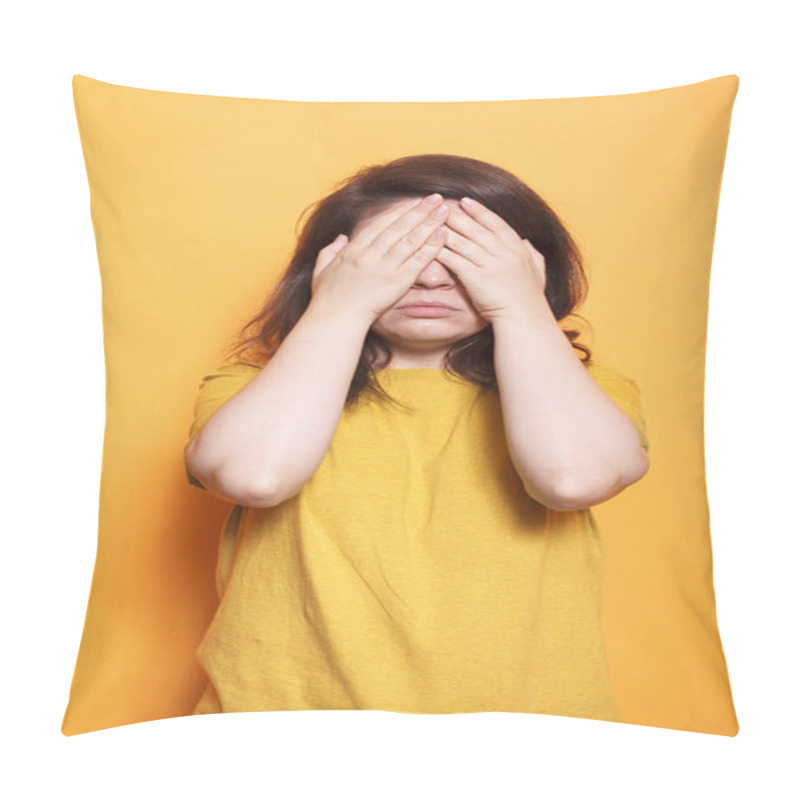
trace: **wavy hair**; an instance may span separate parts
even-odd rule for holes
[[[339,183],[331,193],[306,208],[298,220],[298,226],[306,212],[311,211],[297,236],[297,243],[288,265],[269,293],[260,311],[239,330],[226,359],[263,364],[271,358],[310,304],[312,277],[319,251],[342,233],[349,236],[363,216],[407,197],[424,196],[438,191],[444,198],[473,197],[504,219],[521,238],[527,238],[546,260],[546,299],[557,321],[570,316],[586,297],[588,284],[579,249],[563,223],[545,201],[519,178],[498,166],[474,158],[445,154],[421,154],[402,157],[382,164],[365,166]],[[452,344],[444,356],[444,370],[479,385],[482,391],[498,389],[494,364],[494,337],[491,324],[482,330]],[[375,372],[391,362],[390,342],[370,328],[345,401],[352,404],[363,392],[397,403],[376,380]],[[588,346],[577,342],[579,331],[562,329],[584,364],[591,362],[592,355]]]

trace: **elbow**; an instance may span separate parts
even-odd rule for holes
[[[643,478],[649,470],[650,465],[649,452],[641,445],[638,452],[639,457],[631,473],[629,484],[635,483]]]
[[[212,493],[231,503],[251,508],[268,508],[278,505],[291,495],[284,491],[273,482],[266,480],[254,481],[250,475],[242,475],[240,471],[227,466],[209,468],[186,457],[185,462],[188,471],[193,475]]]
[[[533,484],[526,481],[524,488],[527,495],[545,507],[557,511],[573,511],[591,505],[591,499],[585,490],[580,490],[574,480],[565,480],[546,486]]]
[[[617,493],[616,489],[610,494],[607,487],[602,488],[595,485],[591,487],[577,483],[573,480],[566,480],[545,489],[539,488],[526,488],[526,493],[533,499],[550,509],[562,512],[578,511],[592,506]]]
[[[596,487],[575,486],[569,482],[558,487],[551,493],[548,505],[553,510],[565,512],[583,510],[599,503],[621,491],[615,488],[611,493],[607,489],[603,490]]]
[[[644,477],[649,468],[649,459],[647,453],[642,449],[642,457],[628,473],[617,473],[610,479],[607,475],[604,479],[581,480],[571,476],[563,478],[544,489],[526,486],[526,491],[529,496],[553,510],[566,512],[582,510],[609,500],[619,494],[626,488]]]
[[[541,492],[533,493],[529,491],[528,494],[551,510],[563,512],[576,511],[590,507],[598,502],[597,495],[576,488],[571,484],[558,486],[545,493]]]
[[[249,487],[241,504],[249,507],[262,509],[277,506],[286,500],[290,495],[276,488],[271,484],[262,484]]]
[[[635,454],[623,464],[617,463],[616,468],[596,469],[587,474],[579,475],[574,470],[567,474],[550,480],[547,485],[536,485],[528,481],[524,482],[526,492],[531,498],[556,511],[575,511],[585,509],[611,499],[626,488],[642,479],[649,472],[650,461],[648,452],[639,442]]]
[[[252,465],[238,465],[226,460],[221,463],[205,461],[198,452],[196,436],[184,449],[184,463],[187,471],[197,478],[211,492],[234,504],[252,508],[268,508],[276,506],[297,494],[302,487],[302,483],[296,486],[288,485],[286,480],[280,480],[274,476],[254,476]]]
[[[215,473],[214,480],[221,493],[230,498],[235,498],[235,503],[252,508],[268,508],[276,506],[283,502],[290,495],[274,481],[269,479],[254,480],[249,476],[242,476],[233,470],[222,468]]]

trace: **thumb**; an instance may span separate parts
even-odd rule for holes
[[[317,255],[312,282],[318,275],[322,271],[333,261],[349,240],[347,236],[343,234],[339,234],[331,243],[322,248]]]
[[[532,254],[535,266],[542,280],[543,287],[546,285],[547,279],[545,263],[543,258],[539,252],[531,243],[527,238],[522,240]]]

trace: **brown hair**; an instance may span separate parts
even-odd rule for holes
[[[384,164],[366,166],[336,185],[336,190],[303,211],[313,210],[301,229],[292,258],[260,310],[238,333],[230,359],[262,363],[270,359],[305,311],[311,301],[311,282],[318,252],[342,233],[349,236],[364,214],[371,213],[398,200],[438,192],[445,198],[473,197],[504,219],[521,238],[527,238],[546,260],[546,299],[557,321],[569,316],[583,301],[589,288],[578,247],[557,215],[540,196],[513,174],[495,165],[472,158],[445,154],[422,154],[403,157]],[[493,357],[494,338],[491,324],[482,330],[452,344],[444,357],[445,369],[488,390],[497,388]],[[387,365],[392,357],[389,343],[372,329],[367,334],[347,397],[348,404],[364,393],[393,400],[375,380],[374,371]],[[563,331],[585,364],[592,360],[589,347],[576,341],[579,331]],[[253,353],[249,358],[239,358],[246,352]]]

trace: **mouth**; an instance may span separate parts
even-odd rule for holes
[[[441,303],[419,302],[412,302],[399,307],[397,309],[420,308],[426,309],[425,308],[457,310],[453,307],[446,304]]]
[[[416,317],[441,317],[451,315],[457,313],[458,309],[443,304],[420,303],[416,304],[408,304],[400,307],[397,309],[401,311],[406,315]]]

